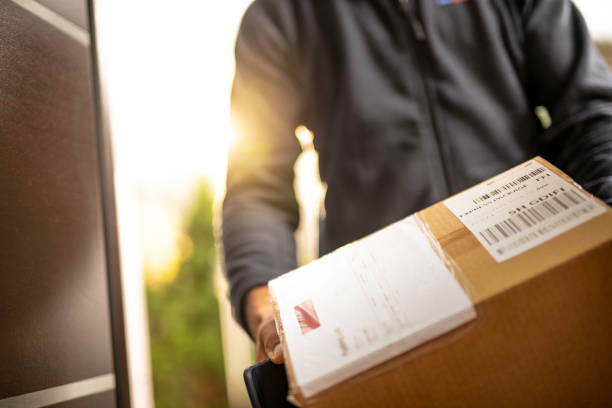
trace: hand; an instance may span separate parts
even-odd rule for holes
[[[246,294],[245,309],[245,316],[249,331],[256,343],[256,358],[257,362],[261,361],[268,358],[275,364],[282,364],[284,360],[282,349],[275,325],[272,305],[268,288],[267,286],[261,286],[253,289]]]

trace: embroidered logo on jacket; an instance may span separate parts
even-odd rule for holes
[[[445,5],[461,3],[467,2],[469,0],[436,0],[436,4],[441,5]]]

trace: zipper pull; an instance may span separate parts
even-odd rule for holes
[[[412,24],[412,28],[416,39],[419,41],[424,41],[428,38],[427,37],[424,27],[421,21],[417,18],[413,18]]]
[[[425,29],[414,8],[414,4],[413,0],[398,0],[400,8],[408,18],[414,35],[417,41],[426,41],[427,37]]]

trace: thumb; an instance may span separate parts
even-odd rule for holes
[[[269,355],[270,360],[275,364],[281,364],[284,362],[284,358],[281,344],[279,342],[273,349]]]

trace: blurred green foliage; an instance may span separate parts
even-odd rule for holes
[[[178,273],[174,280],[162,286],[147,286],[147,294],[155,400],[157,408],[178,407],[227,407],[218,304],[215,296],[213,279],[215,248],[213,233],[212,210],[213,192],[209,186],[203,185],[198,189],[191,209],[186,218],[185,232],[192,242],[192,249],[180,263]]]

